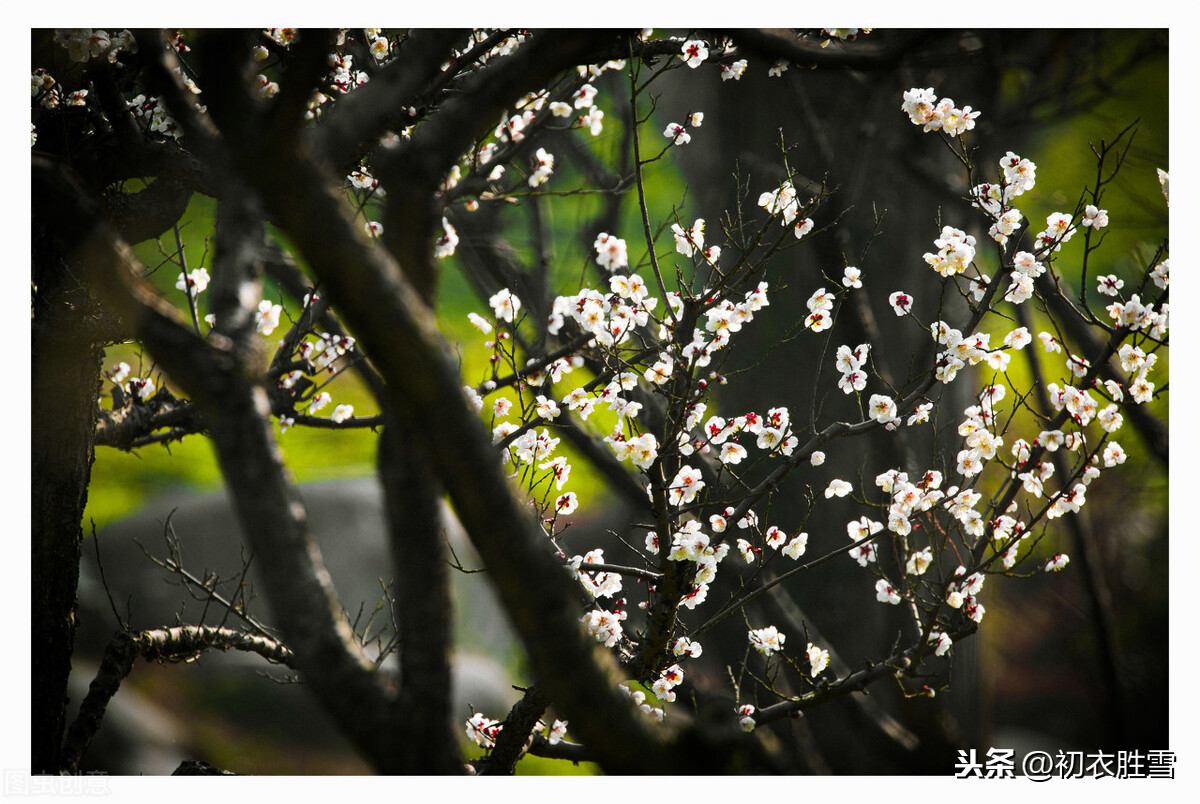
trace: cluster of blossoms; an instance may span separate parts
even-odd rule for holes
[[[726,419],[709,413],[699,385],[668,445],[641,425],[638,392],[670,395],[681,374],[691,380],[768,301],[765,281],[743,296],[665,293],[661,307],[642,277],[631,270],[627,241],[605,231],[593,242],[595,263],[608,272],[606,290],[588,288],[553,300],[546,327],[551,335],[584,336],[585,348],[613,357],[612,369],[565,393],[553,386],[584,362],[579,353],[520,367],[508,346],[523,315],[522,301],[506,288],[490,297],[491,319],[472,313],[469,320],[489,339],[493,365],[506,359],[519,374],[518,406],[505,396],[485,403],[496,382],[466,390],[477,408],[492,414],[493,439],[511,466],[524,472],[531,491],[544,482],[543,510],[550,531],[557,517],[577,510],[577,496],[564,489],[572,470],[551,433],[568,410],[586,421],[600,408],[615,414],[616,426],[603,438],[618,459],[648,474],[667,455],[681,457],[669,473],[646,486],[651,500],[665,504],[669,531],[646,533],[646,553],[689,566],[680,605],[691,610],[704,602],[719,566],[733,546],[748,565],[776,551],[795,561],[808,549],[808,534],[773,525],[761,528],[754,510],[725,506],[711,516],[713,481],[690,456],[706,456],[719,477],[744,471],[751,443],[768,456],[789,458],[799,444],[786,407]],[[959,566],[952,576],[940,575],[938,547],[912,542],[947,520],[966,539],[990,538],[1005,570],[1014,567],[1031,531],[1015,502],[1002,512],[986,510],[985,494],[973,488],[987,465],[1003,463],[1016,484],[1035,497],[1048,497],[1044,515],[1051,519],[1079,510],[1091,480],[1126,457],[1111,436],[1122,424],[1118,403],[1126,393],[1141,403],[1153,397],[1154,385],[1148,378],[1157,354],[1126,344],[1119,357],[1130,381],[1096,383],[1113,402],[1106,407],[1086,388],[1047,386],[1054,409],[1067,411],[1079,431],[1043,430],[1032,445],[1020,438],[1010,445],[1000,429],[1006,386],[987,385],[957,424],[962,447],[949,468],[961,485],[945,485],[942,471],[930,470],[913,480],[897,468],[878,475],[880,522],[863,515],[847,523],[851,559],[873,572],[876,600],[888,605],[927,600],[928,589],[945,590],[928,640],[933,654],[942,656],[953,646],[945,612],[980,623],[985,611],[978,599],[986,576]],[[964,333],[939,319],[929,329],[939,347],[932,379],[948,385],[968,366],[1005,373],[1013,353],[1034,341],[1024,326],[1010,331],[996,348],[988,331]],[[1075,215],[1053,213],[1030,251],[1017,251],[1008,259],[1010,286],[1000,299],[1017,305],[1031,298],[1053,255],[1079,229],[1097,230],[1109,224],[1107,211],[1091,204]],[[612,610],[592,608],[583,615],[583,624],[596,641],[614,649],[625,640],[621,573],[605,563],[604,550],[594,549],[563,562],[593,599],[613,598]],[[524,140],[544,105],[550,117],[571,118],[596,135],[603,128],[593,83],[577,87],[568,100],[551,101],[546,93],[531,94],[496,130],[494,142],[478,150],[477,164],[486,165],[505,143]],[[1036,165],[1010,152],[1000,161],[998,181],[973,187],[970,200],[991,220],[990,237],[1003,247],[1023,224],[1013,199],[1034,188]],[[966,230],[945,226],[924,259],[942,278],[953,281],[974,269],[969,293],[981,303],[991,281],[974,267],[978,243]],[[916,125],[954,137],[972,129],[978,113],[916,88],[905,93],[903,108]],[[1117,326],[1158,340],[1166,336],[1169,309],[1120,298],[1123,282],[1113,275],[1098,278],[1098,291],[1116,299],[1107,310]],[[814,227],[790,181],[760,196],[758,204],[804,238]],[[669,228],[677,253],[701,266],[718,264],[721,248],[707,243],[703,218],[687,226],[678,221]],[[866,417],[889,429],[928,422],[932,402],[901,411],[893,397],[875,392],[866,402]],[[838,388],[847,394],[866,391],[871,344],[837,348]],[[1031,458],[1034,447],[1080,451],[1092,459],[1056,493],[1046,488],[1055,471],[1053,461]],[[809,299],[805,326],[818,334],[832,327],[836,295],[820,287]],[[675,662],[644,680],[659,701],[674,702],[685,671]],[[884,577],[874,541],[886,531],[900,545],[902,574]],[[749,644],[766,658],[783,650],[786,635],[769,626],[748,631]],[[554,156],[539,148],[525,183],[534,188],[553,177]],[[663,132],[673,145],[685,144],[704,116],[698,112]],[[707,44],[694,39],[684,44],[680,57],[693,68],[710,58]],[[808,642],[808,671],[814,679],[828,668],[830,652]],[[467,731],[486,748],[498,724],[477,714]],[[675,331],[689,305],[700,305],[690,344]],[[681,636],[670,645],[677,660],[701,655],[701,645]],[[914,297],[899,290],[888,299],[898,317],[913,314]],[[1083,429],[1094,422],[1104,431],[1105,445],[1088,454]],[[825,499],[849,496],[854,486],[836,478],[825,488]],[[1082,357],[1067,356],[1068,374],[1083,379],[1091,368]],[[1149,275],[1160,288],[1166,288],[1170,261],[1160,260]],[[755,729],[755,707],[745,704],[736,710],[743,729]],[[860,270],[847,266],[841,283],[847,290],[862,287]],[[664,711],[645,704],[645,692],[629,691],[641,709],[659,720]],[[358,189],[374,188],[365,168],[349,180]],[[1070,559],[1060,554],[1044,564],[1046,571],[1060,571]],[[1046,351],[1062,351],[1053,334],[1039,335]],[[745,65],[723,65],[724,77],[740,77]],[[456,168],[442,186],[449,193],[462,178]],[[745,538],[725,538],[730,523],[747,532]],[[1007,449],[1014,458],[1010,468],[996,457]],[[811,464],[820,466],[824,453],[812,452]],[[446,220],[446,241],[458,241]]]
[[[54,36],[55,43],[66,49],[69,57],[73,62],[84,63],[97,58],[104,57],[111,62],[115,62],[121,51],[137,52],[137,45],[132,34],[127,28],[111,34],[102,29],[56,29]]]
[[[466,735],[480,746],[486,748],[494,747],[496,739],[502,729],[502,723],[488,718],[481,713],[476,713],[466,722]]]
[[[924,258],[925,262],[942,276],[949,277],[962,273],[970,266],[975,257],[976,238],[958,229],[944,225],[940,237],[934,241],[934,245],[940,250],[936,253],[925,253]]]
[[[805,325],[815,333],[819,333],[832,327],[833,323],[832,313],[834,304],[834,294],[828,293],[823,286],[813,293],[806,303],[810,312],[805,321]]]
[[[593,597],[613,597],[622,590],[621,576],[614,572],[595,572],[582,568],[582,564],[604,564],[603,549],[597,548],[582,556],[575,556],[570,563],[570,567],[574,570],[579,581]]]
[[[156,387],[154,381],[150,378],[130,377],[131,369],[128,363],[121,361],[113,368],[106,372],[108,379],[123,390],[131,398],[145,401],[155,394]]]
[[[628,694],[638,708],[642,713],[653,721],[660,722],[664,721],[664,710],[646,703],[646,694],[640,690],[635,690],[624,684],[620,684],[619,688]]]
[[[602,643],[607,647],[615,647],[623,637],[623,629],[621,624],[627,617],[627,613],[622,611],[610,612],[606,610],[592,609],[583,616],[583,623],[596,640]]]
[[[479,746],[486,749],[494,748],[496,740],[503,729],[503,724],[499,721],[488,718],[483,714],[476,712],[466,723],[466,735]],[[561,742],[566,735],[568,722],[556,719],[548,728],[544,721],[539,721],[534,728],[535,733],[541,733],[550,745],[555,745]]]
[[[801,239],[812,231],[814,223],[810,218],[801,216],[802,209],[795,189],[790,181],[785,181],[778,190],[765,192],[760,195],[757,204],[765,209],[770,215],[781,215],[785,224],[793,226],[795,237]]]
[[[1036,177],[1036,164],[1010,151],[999,161],[1000,177],[999,183],[985,183],[975,186],[970,193],[973,206],[981,210],[994,221],[988,233],[999,245],[1005,245],[1009,237],[1021,226],[1022,214],[1012,206],[1013,199],[1034,188]]]
[[[931,88],[922,89],[914,88],[903,93],[902,110],[907,113],[911,122],[922,127],[925,132],[941,130],[952,138],[973,129],[980,112],[972,110],[970,106],[960,108],[949,98],[938,99]]]

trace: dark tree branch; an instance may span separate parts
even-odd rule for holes
[[[283,644],[264,636],[248,634],[228,628],[201,626],[177,626],[133,633],[125,631],[118,632],[110,643],[95,677],[66,736],[63,751],[64,768],[69,772],[79,772],[79,763],[100,726],[108,705],[139,656],[149,661],[168,662],[189,661],[206,650],[217,649],[224,651],[235,650],[256,653],[270,662],[295,668],[293,655]]]

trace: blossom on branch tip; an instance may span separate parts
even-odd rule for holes
[[[752,732],[756,726],[756,722],[753,717],[753,713],[756,711],[754,706],[750,705],[744,705],[737,708],[737,713],[739,717],[739,724],[744,732]]]
[[[624,240],[602,232],[597,237],[594,243],[594,247],[597,253],[597,263],[611,271],[628,266],[628,260],[626,244]]]
[[[740,80],[746,69],[747,65],[747,60],[741,59],[726,65],[721,65],[721,80]]]
[[[522,306],[519,298],[505,287],[489,298],[489,303],[498,319],[511,323]]]
[[[824,493],[826,499],[834,497],[832,496],[844,497],[853,490],[853,486],[848,482],[838,479],[834,479],[829,484]]]
[[[1086,205],[1084,211],[1083,218],[1081,222],[1083,226],[1092,228],[1098,230],[1108,224],[1107,210],[1100,209],[1093,205]]]
[[[456,249],[459,239],[455,228],[452,226],[447,218],[443,217],[442,221],[443,229],[443,235],[436,240],[434,247],[434,254],[435,258],[442,259],[453,255]]]
[[[1065,554],[1058,554],[1047,562],[1044,569],[1048,572],[1057,572],[1062,570],[1069,562],[1069,557]]]
[[[262,300],[255,315],[256,330],[265,335],[270,335],[279,324],[282,307],[267,300]]]
[[[673,145],[684,145],[690,142],[691,136],[687,131],[685,127],[673,122],[667,125],[663,132],[663,136],[671,140]]]
[[[774,625],[763,628],[750,630],[748,634],[751,646],[760,653],[767,657],[778,651],[782,651],[784,642],[786,638],[785,634],[780,633]]]
[[[193,270],[186,275],[181,272],[177,279],[175,287],[179,290],[186,291],[190,288],[190,291],[193,296],[203,292],[208,286],[210,281],[210,277],[207,269],[201,267]]]
[[[809,642],[806,650],[807,656],[810,666],[810,676],[815,679],[828,665],[830,656],[828,651],[820,648]]]

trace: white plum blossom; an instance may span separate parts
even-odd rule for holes
[[[667,126],[663,132],[663,136],[671,140],[673,145],[685,145],[691,141],[691,136],[683,125],[671,122]]]
[[[497,319],[511,323],[521,308],[521,302],[519,298],[505,287],[489,298],[489,304],[495,312]]]
[[[1050,572],[1057,572],[1062,570],[1069,562],[1069,557],[1065,554],[1058,554],[1046,563],[1045,567],[1045,571]]]
[[[906,564],[906,573],[912,575],[923,575],[933,561],[933,555],[930,547],[927,547],[922,550],[911,554]]]
[[[885,578],[881,578],[877,580],[875,587],[878,601],[892,605],[898,605],[902,600],[902,598]]]
[[[1092,228],[1098,230],[1108,224],[1107,210],[1099,209],[1093,205],[1086,205],[1084,211],[1083,218],[1081,222],[1083,226]]]
[[[885,395],[873,394],[869,400],[868,410],[870,418],[881,423],[889,423],[897,418],[897,411],[895,403],[891,398]]]
[[[475,713],[466,723],[466,733],[478,746],[485,748],[492,748],[495,744],[495,740],[502,728],[502,723],[488,718],[481,713]]]
[[[269,336],[279,325],[282,307],[267,300],[263,300],[259,303],[255,318],[256,331]]]
[[[778,651],[782,651],[784,642],[786,638],[785,634],[780,633],[775,626],[768,626],[761,629],[753,629],[748,632],[749,640],[752,647],[760,653],[767,657]]]
[[[810,677],[815,678],[828,667],[829,659],[829,652],[809,642],[806,651],[810,666]]]
[[[747,60],[741,59],[726,65],[721,65],[721,80],[740,80],[746,69],[747,65]]]
[[[611,271],[615,271],[628,266],[628,260],[626,244],[624,240],[605,233],[600,233],[594,243],[594,247],[597,253],[597,263]]]
[[[781,551],[783,555],[794,560],[798,560],[804,553],[807,547],[808,533],[800,533],[792,539]]]
[[[189,292],[193,296],[197,295],[205,290],[210,282],[210,276],[206,268],[201,267],[193,270],[186,275],[181,272],[178,277],[175,285],[176,289]]]
[[[834,479],[829,484],[824,493],[826,498],[832,498],[833,496],[844,497],[853,490],[853,485],[840,479]]]
[[[598,642],[602,643],[607,647],[613,647],[623,638],[623,629],[621,622],[626,616],[624,612],[615,613],[604,610],[592,610],[583,616],[583,621],[588,630]]]
[[[459,239],[456,230],[447,218],[443,217],[442,221],[443,231],[443,235],[435,241],[434,250],[434,254],[435,258],[442,259],[452,256],[455,252]]]
[[[903,316],[911,313],[913,301],[913,298],[908,294],[902,291],[896,291],[889,296],[889,303],[897,316]]]
[[[672,482],[668,491],[670,502],[678,507],[693,502],[698,492],[706,485],[701,478],[701,471],[685,464],[679,471]]]
[[[682,48],[682,57],[687,65],[693,69],[697,67],[707,59],[709,52],[705,43],[699,40],[691,40],[684,42]]]

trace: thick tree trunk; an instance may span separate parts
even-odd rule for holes
[[[35,295],[32,326],[31,441],[32,599],[32,735],[31,766],[34,773],[58,773],[67,701],[67,685],[76,626],[76,597],[82,541],[81,523],[94,455],[94,436],[102,352],[93,342],[87,294],[63,264],[62,258],[50,247],[35,247],[34,268]]]

